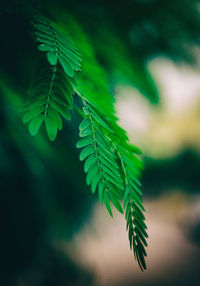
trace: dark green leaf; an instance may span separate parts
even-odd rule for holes
[[[113,217],[112,210],[110,204],[109,197],[107,191],[104,191],[104,202],[106,207],[108,211],[111,216],[112,217]]]
[[[55,122],[51,117],[47,116],[46,115],[45,119],[44,119],[47,132],[48,136],[51,141],[54,141],[56,137],[57,133],[57,126]]]
[[[81,161],[88,157],[89,155],[94,154],[95,151],[94,146],[90,145],[92,146],[88,146],[83,149],[80,154],[80,159]]]
[[[43,121],[43,117],[42,116],[38,116],[40,117],[37,117],[31,120],[31,122],[29,124],[29,131],[32,136],[36,135],[38,132]]]
[[[119,202],[112,193],[109,193],[110,198],[112,202],[118,211],[123,214],[123,210],[120,203]]]

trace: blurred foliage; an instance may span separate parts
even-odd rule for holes
[[[79,133],[71,130],[78,130],[79,119],[75,113],[72,114],[72,122],[70,126],[64,120],[64,129],[54,143],[49,143],[44,133],[31,138],[21,120],[23,103],[27,97],[27,89],[38,59],[37,48],[30,34],[31,28],[26,17],[27,5],[37,8],[54,19],[65,32],[78,44],[84,59],[83,68],[86,78],[79,77],[80,93],[87,91],[96,104],[101,104],[117,83],[131,84],[153,103],[159,103],[158,92],[154,81],[147,67],[148,60],[156,56],[163,55],[179,62],[195,63],[195,58],[191,49],[199,46],[200,34],[199,0],[173,0],[169,1],[157,0],[92,1],[68,0],[47,1],[35,0],[29,1],[2,0],[0,4],[0,26],[1,36],[0,59],[0,118],[1,122],[0,135],[0,184],[2,205],[1,209],[2,227],[2,232],[0,244],[3,263],[1,270],[2,285],[15,285],[18,278],[23,277],[28,281],[26,285],[54,285],[63,285],[63,280],[80,285],[93,285],[87,273],[83,274],[66,258],[62,259],[53,247],[45,247],[55,239],[69,239],[85,221],[90,212],[94,198],[88,195],[88,190],[85,186],[83,173],[75,146]],[[144,187],[151,194],[161,193],[167,182],[168,187],[180,187],[194,192],[198,191],[198,181],[199,159],[197,154],[189,153],[168,161],[156,162],[152,160],[147,160],[147,166],[144,178]],[[30,271],[37,268],[36,274],[43,277],[38,281],[30,281],[31,277]],[[104,113],[115,113],[104,104]],[[49,276],[52,268],[57,274]],[[114,98],[109,97],[107,99],[113,102]],[[49,267],[43,268],[46,262]],[[52,279],[59,277],[60,281]]]
[[[9,87],[9,80],[4,78],[4,82],[1,78],[1,108],[0,113],[1,119],[0,146],[1,162],[0,166],[1,186],[2,193],[1,198],[2,203],[1,214],[4,235],[2,235],[0,241],[2,257],[4,263],[1,268],[2,274],[1,280],[8,276],[12,273],[20,277],[22,271],[28,270],[31,266],[38,252],[44,243],[50,243],[56,239],[70,239],[73,233],[77,231],[87,217],[93,198],[88,196],[88,191],[85,186],[84,177],[75,148],[78,134],[74,134],[70,128],[65,124],[63,133],[58,136],[56,142],[50,144],[47,138],[42,135],[31,138],[21,120],[21,114],[22,102],[18,93],[14,89]],[[74,125],[77,125],[78,120],[74,114]],[[77,173],[79,180],[76,180]],[[17,86],[16,90],[21,90]]]
[[[199,194],[199,177],[200,161],[200,157],[198,153],[191,149],[189,149],[171,158],[165,159],[160,159],[144,158],[146,170],[143,177],[144,189],[148,190],[145,195],[152,197],[161,193],[165,190],[166,192],[170,190],[181,190],[187,193],[192,194]]]

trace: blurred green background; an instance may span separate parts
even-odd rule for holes
[[[0,239],[1,266],[0,285],[36,286],[91,285],[199,285],[200,229],[200,89],[199,49],[200,41],[200,3],[196,0],[167,0],[82,1],[78,0],[68,1],[0,1],[0,32],[1,36],[0,55],[0,147],[1,232]],[[142,147],[145,168],[142,180],[147,221],[150,236],[146,272],[141,273],[130,251],[123,217],[116,213],[112,220],[86,185],[84,173],[75,147],[78,139],[78,126],[81,119],[72,111],[72,121],[65,123],[55,142],[51,143],[42,130],[36,137],[31,137],[22,121],[22,106],[27,97],[27,90],[33,73],[40,56],[32,35],[32,29],[27,16],[28,7],[36,8],[54,20],[60,27],[78,46],[84,59],[82,76],[79,82],[83,90],[94,93],[102,99],[107,93],[112,92],[121,126],[128,131],[131,142]]]

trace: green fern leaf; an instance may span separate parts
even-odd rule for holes
[[[33,19],[33,23],[36,39],[39,44],[38,49],[46,55],[48,65],[42,64],[33,77],[29,92],[30,97],[24,107],[25,114],[23,119],[24,123],[28,123],[30,132],[33,136],[37,134],[42,124],[44,123],[49,139],[52,141],[56,138],[58,130],[62,130],[63,124],[62,117],[68,120],[71,120],[70,111],[73,107],[73,96],[75,89],[83,104],[83,110],[82,114],[84,117],[80,125],[80,139],[77,144],[77,148],[82,148],[80,155],[80,160],[84,162],[84,170],[86,173],[86,183],[91,186],[91,193],[98,191],[98,196],[102,205],[104,203],[110,215],[113,216],[111,204],[121,213],[125,212],[125,216],[127,223],[127,227],[130,246],[139,265],[142,270],[146,269],[146,265],[145,261],[147,242],[147,236],[143,203],[141,197],[142,196],[140,179],[139,181],[142,164],[138,157],[132,154],[139,154],[140,150],[135,146],[131,146],[127,143],[128,139],[125,131],[116,123],[117,119],[114,114],[113,99],[105,86],[104,75],[100,69],[95,70],[96,62],[92,54],[88,61],[88,65],[93,67],[92,70],[96,75],[100,76],[100,89],[98,89],[98,96],[93,96],[93,82],[91,73],[84,73],[82,78],[77,83],[76,72],[80,71],[81,64],[80,53],[73,43],[72,43],[58,31],[57,26],[46,18],[39,15],[34,15]],[[86,94],[87,98],[80,95],[79,92]],[[124,210],[122,207],[120,201],[124,201]]]
[[[145,219],[143,212],[145,211],[143,206],[141,197],[142,193],[139,187],[140,183],[138,177],[140,172],[141,166],[139,159],[135,156],[129,151],[122,146],[118,145],[117,147],[118,151],[118,155],[121,162],[122,170],[124,174],[124,182],[125,188],[124,197],[124,201],[125,217],[127,221],[127,227],[130,245],[130,248],[133,249],[134,255],[137,260],[140,267],[142,271],[146,269],[145,256],[147,255],[144,247],[147,247],[147,243],[146,239],[148,236],[146,232],[147,226],[146,228]],[[138,164],[137,165],[137,175],[131,171],[135,169],[134,163]]]
[[[80,64],[81,59],[80,54],[78,50],[73,43],[72,43],[65,37],[56,29],[54,24],[44,17],[40,15],[34,15],[33,25],[35,29],[35,33],[36,39],[39,44],[38,49],[43,52],[46,52],[47,58],[49,63],[54,66],[59,61],[65,72],[69,77],[74,77],[75,73],[76,72],[81,70],[81,62]]]
[[[35,136],[38,132],[43,122],[45,122],[45,124],[48,136],[51,141],[55,139],[57,134],[57,130],[61,130],[63,126],[61,116],[70,121],[70,114],[68,110],[72,108],[73,100],[72,96],[73,94],[73,87],[72,87],[68,77],[64,72],[61,66],[57,63],[56,65],[52,66],[48,65],[47,68],[44,62],[36,72],[34,76],[30,87],[29,92],[30,97],[25,104],[24,109],[25,113],[23,119],[24,123],[29,123],[29,130],[31,135]],[[61,74],[63,79],[64,77],[67,84],[70,88],[66,89],[64,85],[61,90],[60,85],[59,79]]]
[[[119,199],[122,199],[123,189],[123,183],[118,166],[117,161],[117,157],[115,151],[112,147],[112,143],[106,135],[107,133],[112,131],[107,124],[101,117],[93,108],[85,98],[81,97],[84,105],[83,112],[84,110],[85,117],[80,125],[80,137],[83,137],[77,144],[77,148],[83,148],[80,154],[80,160],[85,160],[84,170],[88,173],[86,179],[88,185],[91,185],[91,190],[94,194],[97,188],[98,190],[100,201],[102,203],[104,202],[107,209],[112,217],[112,212],[110,202],[114,203],[113,204],[119,212],[123,213],[123,210],[119,201]]]

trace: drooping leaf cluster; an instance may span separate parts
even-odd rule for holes
[[[118,152],[121,162],[122,169],[124,174],[124,202],[125,216],[127,223],[127,228],[129,236],[130,248],[132,249],[141,269],[146,269],[146,265],[144,257],[147,255],[146,252],[145,247],[147,247],[147,243],[146,239],[148,236],[146,230],[147,228],[145,222],[145,218],[143,213],[145,210],[142,204],[142,198],[141,200],[142,193],[140,188],[141,184],[139,180],[140,175],[140,171],[142,167],[141,161],[137,157],[132,155],[130,151],[129,151],[123,147],[119,146]]]
[[[75,75],[75,71],[80,71],[80,54],[77,48],[60,33],[53,25],[50,21],[43,17],[37,15],[35,18],[36,23],[32,22],[35,29],[36,40],[40,43],[38,47],[40,51],[46,52],[47,58],[49,63],[54,66],[59,61],[63,68],[65,72],[69,77],[73,77]]]
[[[32,79],[29,91],[29,98],[24,107],[25,113],[23,120],[25,123],[29,121],[29,130],[32,136],[37,134],[44,121],[48,136],[51,141],[55,140],[58,130],[62,130],[63,119],[71,120],[69,111],[74,108],[73,96],[77,97],[81,103],[82,111],[78,113],[82,115],[83,119],[80,125],[80,139],[77,144],[77,147],[82,149],[80,153],[80,160],[84,162],[84,170],[86,174],[86,179],[87,185],[90,185],[92,193],[98,192],[99,199],[102,204],[104,203],[111,216],[113,216],[112,205],[121,213],[125,213],[125,217],[127,221],[127,227],[129,235],[130,246],[142,270],[146,268],[145,259],[146,254],[145,247],[147,246],[146,239],[147,235],[146,231],[145,218],[143,214],[144,210],[141,197],[142,194],[139,181],[142,164],[136,154],[140,151],[137,147],[129,145],[126,133],[117,123],[117,118],[114,113],[113,98],[107,87],[103,78],[103,71],[99,68],[95,66],[96,59],[91,46],[84,35],[76,25],[75,28],[75,34],[86,47],[87,52],[82,54],[83,60],[83,68],[79,78],[77,74],[81,69],[81,57],[79,51],[72,42],[67,39],[59,32],[54,24],[44,17],[35,14],[32,20],[36,39],[39,44],[38,48],[42,53],[46,52],[46,59],[41,62]],[[99,84],[98,80],[93,82],[93,75],[88,73],[87,68],[88,65],[92,66],[95,75],[101,75],[100,80],[100,85],[105,92],[105,98],[103,93],[98,94],[98,90],[94,89]],[[121,202],[125,203],[123,208]]]
[[[122,200],[123,188],[123,182],[121,178],[119,167],[117,163],[117,156],[114,149],[112,145],[112,141],[106,136],[106,132],[110,133],[112,131],[105,121],[101,118],[91,105],[87,102],[86,98],[82,100],[84,105],[83,110],[85,115],[85,119],[81,122],[80,127],[80,137],[82,138],[77,144],[77,148],[83,148],[80,154],[80,159],[85,161],[84,169],[87,174],[86,180],[88,185],[92,184],[91,185],[92,194],[97,188],[100,202],[103,203],[103,201],[111,216],[113,216],[110,204],[110,200],[118,210],[123,214],[123,210],[120,204],[119,200]]]
[[[29,122],[29,130],[32,135],[36,135],[39,130],[42,123],[45,122],[47,132],[49,139],[53,141],[56,137],[57,131],[62,129],[62,121],[61,116],[70,121],[70,115],[69,110],[73,108],[73,99],[74,89],[76,85],[76,81],[75,72],[80,70],[80,54],[75,46],[58,32],[50,21],[43,17],[39,16],[33,18],[33,25],[36,30],[35,33],[36,39],[39,44],[38,49],[41,51],[46,53],[48,63],[44,62],[40,63],[32,79],[31,85],[29,89],[29,95],[30,97],[26,103],[24,109],[26,112],[23,119],[24,123]]]

